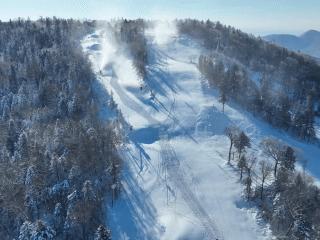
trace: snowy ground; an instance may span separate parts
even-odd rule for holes
[[[226,164],[229,141],[223,134],[224,128],[231,124],[236,124],[246,131],[253,141],[253,148],[258,151],[258,144],[263,137],[274,136],[288,142],[301,150],[301,155],[309,160],[309,171],[316,176],[319,171],[316,159],[320,154],[318,147],[297,141],[256,119],[236,106],[228,104],[225,109],[225,113],[221,112],[221,105],[218,101],[215,93],[207,89],[194,63],[200,54],[201,48],[187,38],[175,36],[173,28],[161,26],[148,32],[148,40],[151,64],[148,68],[147,84],[140,90],[142,82],[137,76],[132,66],[132,62],[124,50],[115,43],[108,31],[100,30],[84,39],[83,44],[84,51],[88,54],[99,79],[108,92],[112,92],[115,101],[122,112],[127,122],[133,126],[132,132],[128,133],[130,143],[121,151],[126,162],[123,179],[123,194],[112,209],[108,204],[108,223],[112,228],[114,239],[121,239],[236,239],[271,239],[271,235],[266,224],[255,216],[255,209],[247,205],[242,199],[241,194],[243,187],[238,181],[238,176]],[[155,99],[150,99],[150,88],[155,95]],[[166,34],[161,34],[161,29],[167,29]]]

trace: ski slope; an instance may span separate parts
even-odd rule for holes
[[[238,124],[253,136],[260,134],[252,121],[233,106],[226,106],[225,114],[221,112],[221,107],[215,94],[208,91],[194,63],[202,49],[189,39],[175,35],[174,31],[167,32],[165,37],[155,29],[148,31],[149,60],[148,77],[144,85],[135,72],[129,54],[113,40],[108,30],[102,28],[95,33],[86,37],[82,43],[83,49],[90,59],[99,80],[114,99],[132,130],[128,132],[129,143],[120,150],[125,162],[123,174],[123,191],[120,198],[112,208],[108,203],[108,224],[112,230],[114,239],[161,239],[165,240],[186,239],[222,239],[239,240],[272,239],[268,226],[256,216],[256,211],[241,198],[243,186],[238,182],[238,176],[226,163],[229,142],[223,134],[224,128],[233,123]],[[149,95],[151,89],[154,97]]]

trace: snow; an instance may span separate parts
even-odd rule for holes
[[[61,182],[56,184],[49,190],[49,194],[52,195],[56,195],[60,194],[64,191],[68,190],[69,186],[69,182],[66,180],[65,180]]]
[[[199,114],[197,119],[196,128],[196,133],[199,134],[201,133],[213,135],[221,135],[224,133],[224,129],[229,126],[230,126],[231,122],[229,118],[215,107],[213,105],[212,107],[208,107],[203,109]]]
[[[153,27],[148,28],[146,32],[146,34],[154,36],[153,37],[152,41],[153,40],[155,44],[160,45],[164,45],[169,43],[172,37],[176,36],[177,34],[177,30],[176,26],[173,22],[163,21],[158,20],[153,22]]]
[[[272,239],[268,225],[256,216],[257,211],[243,200],[242,195],[243,186],[239,183],[238,178],[233,169],[226,165],[227,154],[229,142],[223,134],[224,128],[232,123],[238,125],[246,131],[256,142],[260,140],[261,131],[249,114],[243,113],[236,106],[226,105],[224,113],[215,93],[207,89],[193,61],[201,52],[201,48],[188,38],[175,35],[175,31],[166,31],[163,39],[159,29],[147,31],[151,62],[148,69],[147,87],[143,91],[139,90],[141,81],[134,70],[129,54],[115,43],[106,28],[100,30],[83,40],[83,49],[89,56],[99,80],[110,94],[112,91],[114,99],[126,120],[134,128],[128,135],[130,142],[120,150],[125,161],[122,184],[123,188],[121,196],[113,207],[107,202],[108,224],[111,228],[114,239],[222,239]],[[110,55],[103,57],[104,53],[96,47],[92,48],[97,43],[105,45]],[[100,73],[105,67],[113,69],[108,74]],[[154,100],[150,100],[150,87],[155,95]]]

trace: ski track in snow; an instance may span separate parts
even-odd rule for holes
[[[114,50],[121,58],[114,57],[112,64],[123,66],[107,71],[112,74],[101,74],[101,55],[101,48],[93,48],[100,38],[107,37],[99,29],[94,37],[88,36],[82,42],[83,49],[89,56],[99,80],[109,93],[112,92],[115,101],[129,124],[133,126],[133,132],[129,134],[131,140],[127,148],[121,151],[125,160],[122,195],[113,208],[108,205],[108,223],[112,230],[114,239],[156,239],[169,240],[188,239],[233,240],[242,239],[251,240],[271,238],[270,232],[264,223],[258,224],[253,211],[249,209],[241,198],[242,186],[233,172],[225,164],[227,139],[223,134],[224,127],[236,119],[245,118],[230,107],[226,106],[226,115],[221,114],[219,101],[214,95],[204,93],[200,75],[194,63],[187,60],[199,56],[201,49],[190,40],[180,37],[171,37],[161,44],[157,44],[151,32],[148,38],[148,44],[153,57],[148,70],[149,77],[146,82],[156,95],[154,101],[149,101],[148,93],[139,90],[139,77],[131,77],[131,84],[135,89],[122,84],[126,82],[117,71],[126,71],[126,68],[132,68],[132,64],[121,64],[122,59],[128,58],[124,52]],[[240,123],[249,131],[255,131],[254,125],[241,119]],[[144,129],[149,133],[148,140],[143,139]]]
[[[181,193],[183,198],[191,210],[200,221],[205,230],[203,235],[203,239],[223,239],[221,234],[215,225],[216,225],[211,217],[207,213],[203,207],[198,199],[194,196],[193,192],[188,185],[184,178],[185,174],[180,168],[180,162],[176,155],[176,153],[168,141],[164,143],[160,143],[161,149],[161,156],[165,166],[166,170],[169,174],[169,176],[177,187]]]
[[[110,82],[111,86],[113,89],[118,95],[123,104],[124,104],[129,108],[136,112],[135,113],[140,115],[142,116],[149,121],[150,124],[159,124],[159,121],[153,118],[150,113],[146,112],[144,108],[136,102],[137,101],[133,99],[128,96],[124,90],[122,90],[122,89],[118,82],[116,77],[112,77]]]

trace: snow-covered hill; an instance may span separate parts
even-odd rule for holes
[[[112,93],[114,99],[126,120],[133,127],[128,133],[129,143],[121,150],[125,161],[125,168],[123,176],[123,191],[120,199],[112,207],[108,204],[108,223],[111,227],[115,239],[247,239],[271,239],[272,237],[267,225],[261,219],[257,218],[255,208],[247,204],[242,198],[242,186],[239,182],[237,174],[226,163],[229,141],[223,134],[225,127],[234,124],[244,130],[252,140],[253,150],[259,154],[259,143],[265,136],[274,136],[299,149],[302,156],[309,160],[309,171],[316,176],[319,168],[317,161],[320,151],[318,147],[298,141],[283,133],[270,127],[232,103],[228,104],[223,112],[216,93],[208,89],[195,64],[202,51],[201,47],[188,38],[176,35],[173,26],[160,26],[160,31],[156,28],[148,31],[148,44],[150,59],[146,84],[136,75],[130,57],[121,46],[118,46],[107,28],[101,28],[94,34],[87,36],[83,41],[83,49],[89,56],[97,76],[108,92]]]
[[[152,87],[154,99],[150,98],[150,90],[146,87],[141,91],[139,78],[134,74],[130,59],[102,30],[95,33],[100,37],[88,36],[83,42],[83,47],[90,56],[97,75],[108,91],[113,93],[113,97],[127,120],[134,128],[129,134],[130,143],[122,150],[126,163],[123,185],[124,190],[121,198],[112,209],[109,205],[109,217],[108,221],[112,228],[115,239],[254,239],[269,239],[268,229],[264,224],[260,225],[255,217],[255,211],[247,207],[241,196],[242,188],[232,170],[225,166],[226,147],[227,140],[223,135],[223,130],[231,120],[221,112],[215,97],[204,93],[200,75],[196,67],[190,60],[200,55],[200,48],[188,39],[172,36],[165,41],[154,38],[153,31],[149,36],[150,53],[153,59],[149,69],[148,86]],[[101,49],[105,49],[108,44],[112,45],[117,56],[112,57],[105,63],[107,67],[100,72],[102,57]],[[102,48],[91,48],[97,44],[101,44]]]
[[[287,34],[274,34],[265,36],[264,39],[268,41],[289,49],[295,51],[299,51],[314,57],[319,58],[320,58],[320,32],[315,30],[310,30],[299,36],[298,36]]]

